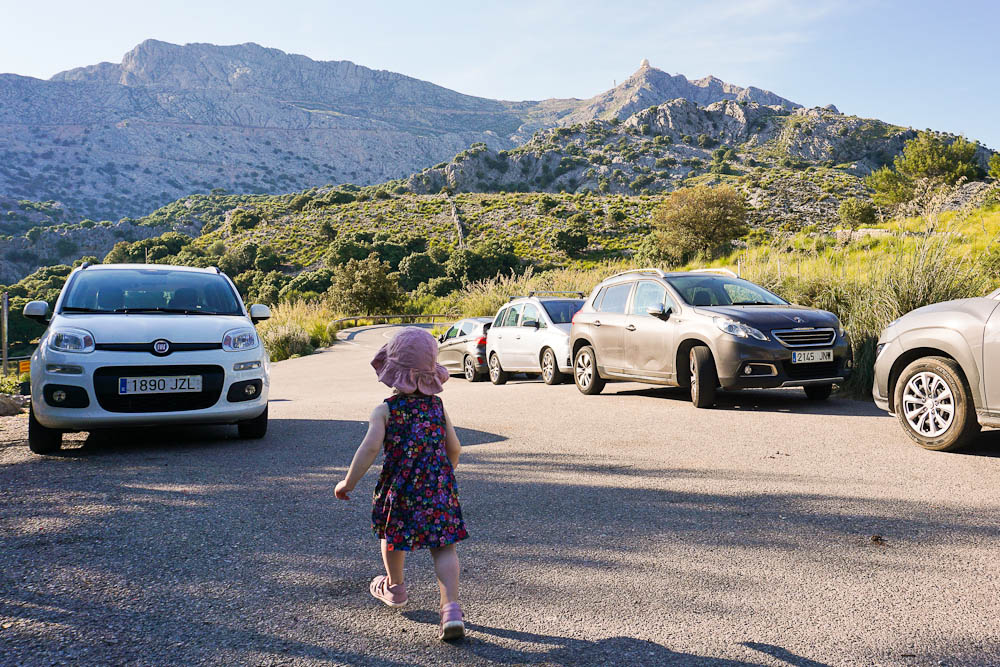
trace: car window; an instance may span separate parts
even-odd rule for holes
[[[136,269],[83,270],[76,273],[61,305],[62,312],[92,312],[103,313],[144,311],[195,314],[243,315],[234,291],[226,279],[218,274],[168,269]]]
[[[601,289],[594,298],[592,306],[594,310],[599,311],[600,309],[603,298],[607,288],[601,288]]]
[[[522,319],[521,322],[521,326],[533,326],[537,325],[541,326],[545,324],[540,319],[538,310],[536,306],[529,303],[524,306]]]
[[[667,296],[665,287],[659,283],[654,281],[640,281],[637,285],[632,302],[631,313],[637,315],[648,316],[647,309],[663,303],[664,308],[670,308],[673,304],[669,297]]]
[[[504,308],[499,311],[494,320],[493,325],[494,327],[498,327],[503,326],[503,322],[508,309]]]
[[[471,320],[465,322],[460,329],[459,336],[463,336],[462,337],[470,335],[477,327],[480,323]]]
[[[455,338],[458,334],[458,329],[457,325],[456,325],[449,328],[445,335],[445,340]]]
[[[584,300],[556,300],[554,301],[544,301],[542,304],[550,319],[555,324],[564,324],[572,322],[573,316],[578,312],[585,302]]]
[[[523,305],[520,303],[509,308],[503,326],[517,326],[519,316]]]
[[[667,280],[688,304],[695,306],[736,305],[787,305],[786,301],[757,285],[743,279],[714,275],[669,276]]]
[[[600,312],[611,313],[625,313],[628,297],[632,287],[633,283],[628,282],[607,287],[599,309]]]

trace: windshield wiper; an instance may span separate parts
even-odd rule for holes
[[[226,313],[211,311],[205,311],[194,309],[171,308],[163,307],[149,307],[147,308],[122,308],[109,312],[129,314],[156,313],[193,315],[226,315]]]
[[[77,313],[104,314],[112,314],[118,311],[101,309],[95,309],[87,307],[67,306],[63,306],[61,309],[62,312]]]
[[[731,306],[732,305],[736,306],[751,305],[779,305],[768,302],[758,301],[739,301],[737,302],[732,302]]]

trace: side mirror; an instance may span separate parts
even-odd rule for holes
[[[658,319],[668,320],[672,312],[672,308],[666,308],[662,302],[653,306],[647,307],[647,314]]]
[[[43,301],[31,301],[24,306],[23,313],[24,317],[38,322],[42,324],[48,324],[49,320],[49,308],[47,302]]]
[[[530,323],[533,329],[538,329],[540,328],[540,321],[536,320],[537,321],[533,321]]]
[[[446,334],[440,334],[437,338],[437,339],[439,343],[443,343],[446,339]]]
[[[255,324],[261,321],[266,320],[271,318],[271,311],[268,306],[261,304],[255,304],[250,307],[249,312],[251,321]]]

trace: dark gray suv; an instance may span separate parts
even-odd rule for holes
[[[770,292],[727,271],[709,270],[667,273],[657,269],[638,269],[614,275],[598,285],[573,320],[571,339],[575,381],[581,393],[599,394],[607,380],[622,380],[690,388],[692,401],[698,408],[714,405],[717,388],[729,389],[752,388],[803,387],[809,399],[822,400],[830,395],[833,384],[844,382],[851,370],[851,348],[837,317],[830,312],[792,305]]]

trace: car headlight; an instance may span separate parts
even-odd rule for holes
[[[250,328],[233,329],[226,332],[223,338],[222,345],[223,349],[227,351],[241,351],[253,349],[259,346],[259,340],[256,331]]]
[[[48,343],[48,347],[53,350],[61,352],[80,353],[89,353],[94,351],[95,347],[95,343],[93,335],[88,331],[80,329],[68,328],[59,328],[52,331],[49,336]]]
[[[740,338],[746,338],[751,337],[761,341],[768,341],[767,336],[759,330],[741,322],[725,318],[717,317],[714,320],[718,328],[724,332]]]
[[[878,343],[876,347],[876,359],[881,356],[881,355],[887,347],[889,343]]]

